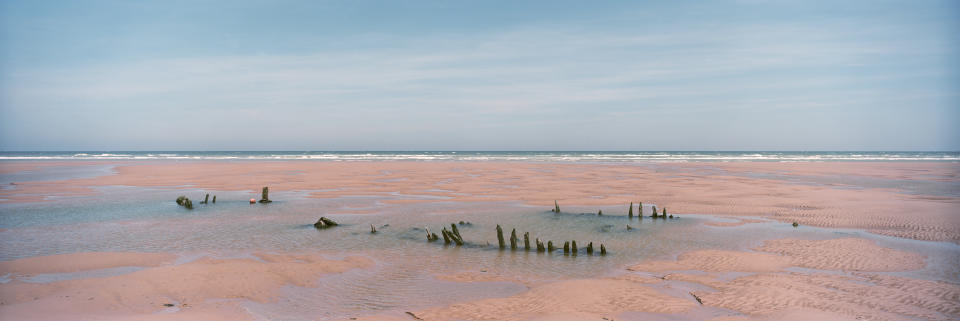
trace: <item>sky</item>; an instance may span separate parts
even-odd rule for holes
[[[65,150],[771,150],[886,150],[959,151],[960,141],[960,1],[557,1],[96,1],[9,1],[0,1],[0,151]]]

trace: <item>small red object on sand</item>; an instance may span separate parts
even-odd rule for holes
[[[251,197],[250,202],[252,204],[256,203],[256,201],[253,197],[252,199]]]

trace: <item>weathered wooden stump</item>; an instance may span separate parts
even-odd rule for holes
[[[593,247],[592,242],[589,242],[586,249],[588,255],[592,255],[593,253]]]
[[[496,227],[498,242],[500,250],[505,249],[505,243],[504,241],[502,229],[500,225],[497,225]]]
[[[216,195],[214,195],[212,201],[213,204],[217,203],[216,202]]]
[[[662,210],[661,218],[664,219],[668,218],[667,217],[667,210],[665,206]]]
[[[377,233],[377,231],[373,224],[370,224],[370,233],[373,234]]]
[[[444,244],[447,244],[451,243],[449,236],[449,232],[445,230],[447,229],[444,227],[441,232],[441,236],[442,235],[444,240]]]
[[[602,214],[602,210],[598,210],[598,214],[596,215],[600,216],[604,215]]]
[[[334,221],[330,219],[325,217],[321,217],[314,225],[315,228],[320,229],[324,229],[332,227],[339,225],[339,224]]]
[[[209,196],[210,196],[209,194],[205,194],[205,198],[203,202],[201,203],[203,204],[207,204],[209,200]]]
[[[517,243],[518,239],[516,234],[516,230],[514,228],[511,233],[510,240],[510,246],[511,250],[516,250],[517,248]]]
[[[555,248],[552,242],[552,240],[547,242],[547,250],[550,254],[551,253],[555,251]]]
[[[530,250],[529,233],[530,232],[525,232],[523,238],[524,236],[524,247],[525,251],[529,251]]]
[[[571,243],[571,251],[573,255],[576,255],[578,251],[577,245],[575,240],[574,239]]]
[[[186,197],[181,195],[182,196],[178,196],[176,200],[177,205],[183,206],[184,205],[184,201],[187,199]]]
[[[545,248],[543,242],[538,238],[536,238],[536,242],[537,252],[544,252],[545,250]]]
[[[272,202],[268,197],[268,191],[269,193],[268,187],[263,187],[262,192],[261,199],[258,201],[261,203],[268,203]]]
[[[560,213],[560,209],[557,201],[555,199],[555,207],[554,212],[556,213]]]
[[[639,202],[638,209],[638,218],[642,220],[643,216],[643,203],[641,202]]]
[[[569,241],[565,241],[563,248],[564,253],[567,254],[569,253],[570,249],[570,243]]]
[[[628,230],[632,230],[634,228],[632,227],[628,224],[626,226],[627,231]]]
[[[600,246],[600,255],[606,255],[606,250],[604,245],[602,243]]]
[[[653,218],[657,218],[658,215],[657,210],[655,205],[653,206],[652,207],[652,212],[653,212],[651,216]]]
[[[628,218],[632,219],[633,217],[633,202],[631,202],[630,205],[628,212]]]

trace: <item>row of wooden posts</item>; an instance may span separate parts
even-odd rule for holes
[[[665,206],[662,210],[662,214],[658,215],[656,206],[652,204],[652,211],[651,218],[659,218],[663,219],[670,218],[674,218],[672,214],[668,214]],[[643,203],[639,201],[638,209],[638,213],[637,217],[642,219],[643,215]],[[633,214],[633,202],[631,202],[628,212],[628,217],[632,219],[634,215]]]
[[[184,207],[188,209],[193,209],[193,204],[191,200],[185,196],[181,195],[176,200],[177,204]],[[261,198],[258,203],[269,203],[273,201],[268,198],[269,188],[264,186],[262,189]],[[211,202],[210,194],[205,194],[204,200],[198,204],[207,204]],[[215,204],[217,196],[215,194],[212,199],[212,203]],[[251,203],[253,202],[251,198]]]
[[[672,214],[668,214],[665,206],[662,210],[662,213],[658,215],[656,206],[654,204],[652,207],[652,213],[649,217],[656,218],[660,218],[664,219],[668,218],[674,218]],[[642,219],[643,215],[643,203],[639,201],[638,209],[638,213],[637,217]],[[633,206],[633,202],[631,202],[628,212],[628,217],[632,219],[634,216]],[[557,201],[555,199],[555,207],[550,211],[556,213],[560,213],[561,211]],[[598,210],[598,216],[602,216],[603,214],[602,210]]]
[[[536,238],[535,241],[536,251],[553,253],[556,249],[552,241],[553,240],[547,241],[546,246],[540,238]],[[570,254],[577,255],[578,251],[577,242],[574,240],[564,242],[563,250],[565,254]],[[512,229],[509,241],[510,241],[510,249],[514,251],[518,249],[518,242],[519,240],[516,233],[516,229]],[[506,247],[504,240],[502,227],[498,224],[496,228],[499,248],[503,251]],[[531,251],[529,231],[523,234],[524,246],[524,251]],[[587,254],[592,255],[594,252],[593,243],[589,242],[586,249]],[[606,255],[606,249],[604,245],[600,243],[600,255]]]
[[[188,209],[193,209],[193,204],[192,200],[191,200],[185,196],[181,195],[176,199],[176,203],[179,205],[184,207]],[[201,204],[205,204],[209,203],[210,199],[210,194],[206,194],[204,199],[205,200],[199,203]],[[212,201],[212,203],[216,204],[216,195],[214,195]]]

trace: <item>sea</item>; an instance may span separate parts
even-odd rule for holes
[[[328,161],[519,161],[542,162],[609,163],[653,162],[723,162],[746,161],[769,162],[818,162],[849,161],[886,162],[892,161],[960,162],[960,151],[32,151],[28,152],[6,151],[0,153],[0,160],[305,160]]]

